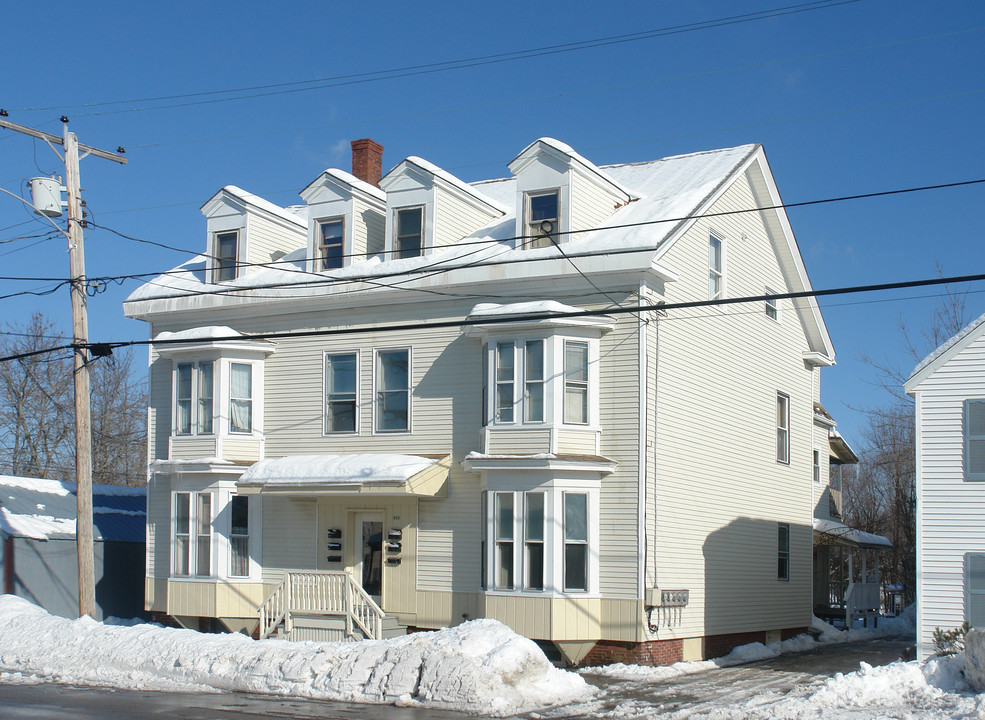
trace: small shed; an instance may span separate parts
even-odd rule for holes
[[[0,575],[3,593],[18,595],[54,614],[72,618],[78,617],[78,567],[76,541],[76,483],[70,482],[0,475]],[[146,489],[93,484],[93,531],[96,619],[101,620],[107,617],[133,618],[143,616],[143,595],[145,566]]]

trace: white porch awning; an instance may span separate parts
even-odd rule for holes
[[[858,530],[832,520],[820,518],[813,518],[814,545],[839,545],[869,549],[882,550],[890,549],[894,546],[888,539],[883,536]]]
[[[262,460],[249,467],[242,475],[237,483],[238,490],[244,494],[268,494],[343,495],[347,494],[431,497],[445,496],[451,457],[393,454],[349,454],[345,455],[304,455]]]

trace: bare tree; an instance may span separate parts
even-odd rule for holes
[[[0,336],[0,356],[28,355],[21,358],[0,363],[0,472],[22,476],[69,480],[75,479],[73,371],[71,350],[44,352],[67,343],[55,334],[53,322],[36,313],[25,326],[8,325],[6,334]],[[118,356],[94,359],[90,366],[93,439],[93,481],[107,484],[142,484],[145,479],[146,436],[145,419],[146,398],[143,383],[134,380],[131,370],[131,354],[125,353]]]
[[[869,421],[863,433],[859,464],[854,475],[843,484],[845,517],[848,523],[862,530],[886,536],[893,544],[893,550],[883,555],[882,566],[888,583],[903,585],[906,604],[914,601],[916,580],[915,471],[915,433],[914,404],[902,387],[915,364],[966,325],[965,294],[945,285],[945,293],[939,300],[929,321],[917,330],[902,317],[899,324],[908,364],[904,367],[865,356],[861,358],[877,371],[879,385],[887,392],[888,398],[885,406],[863,409]]]

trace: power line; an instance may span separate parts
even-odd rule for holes
[[[633,307],[619,307],[602,310],[579,310],[568,312],[552,312],[490,316],[478,318],[418,323],[407,323],[312,330],[259,333],[243,333],[231,336],[209,337],[210,342],[254,340],[274,340],[304,337],[319,337],[402,331],[428,331],[438,329],[494,325],[525,321],[547,320],[565,318],[593,317],[654,311],[659,312],[682,309],[733,305],[770,300],[814,298],[981,281],[985,280],[985,273],[823,289],[704,300],[669,303],[663,302]],[[153,345],[160,346],[194,343],[194,339],[182,338],[159,339],[69,344],[0,358],[0,363],[67,349],[116,348]]]
[[[98,102],[69,106],[51,106],[14,109],[18,111],[42,111],[115,106],[146,102],[163,102],[171,100],[189,100],[185,102],[76,114],[77,117],[136,112],[201,105],[288,94],[423,75],[565,53],[632,42],[773,18],[855,3],[861,0],[815,0],[806,3],[631,33],[502,53],[470,57],[388,69],[332,76],[302,81],[293,81],[235,88],[123,100]],[[230,95],[235,93],[248,93],[229,97],[211,97],[218,95]],[[195,100],[189,98],[208,98]]]

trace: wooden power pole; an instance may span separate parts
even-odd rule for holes
[[[79,144],[76,135],[68,130],[68,120],[63,118],[63,138],[5,121],[0,117],[0,126],[45,140],[54,151],[53,143],[62,145],[64,150],[65,178],[68,212],[68,239],[70,258],[72,320],[73,324],[75,417],[77,522],[76,529],[78,564],[79,614],[95,617],[95,605],[92,498],[91,418],[86,290],[83,236],[84,219],[82,209],[79,167]],[[86,154],[92,154],[124,164],[128,161],[122,156],[81,145]]]

